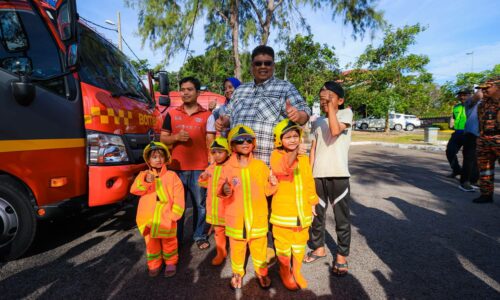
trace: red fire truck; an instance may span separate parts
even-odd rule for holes
[[[142,159],[142,150],[153,139],[159,135],[162,119],[153,96],[147,90],[126,56],[108,41],[84,24],[78,21],[75,0],[58,1],[55,8],[40,0],[0,0],[0,256],[5,260],[17,258],[27,251],[33,240],[39,220],[50,219],[67,209],[76,209],[113,203],[125,198],[135,174],[146,167]],[[161,88],[168,91],[168,84],[164,79]]]

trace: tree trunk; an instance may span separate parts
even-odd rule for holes
[[[385,128],[384,132],[387,133],[390,131],[389,113],[388,111],[386,114],[385,124]]]
[[[238,47],[239,43],[239,17],[238,12],[239,4],[239,0],[232,0],[230,6],[231,13],[230,14],[230,23],[232,38],[232,53],[235,66],[234,71],[234,76],[240,80],[242,80],[241,73],[241,64]]]

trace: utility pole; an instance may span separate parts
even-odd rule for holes
[[[117,23],[114,22],[110,20],[105,20],[105,24],[106,23],[117,27],[116,31],[118,34],[118,47],[120,51],[123,51],[122,46],[122,39],[121,22],[121,18],[119,10],[117,13]]]
[[[122,39],[121,22],[121,18],[119,10],[117,13],[117,21],[118,39],[118,47],[121,52],[122,50]]]

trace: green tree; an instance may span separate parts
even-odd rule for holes
[[[230,77],[234,70],[234,65],[231,61],[231,50],[226,49],[212,48],[207,51],[202,55],[190,57],[182,67],[179,72],[179,77],[193,76],[197,78],[201,81],[202,85],[206,86],[209,90],[220,93],[222,92],[222,82],[228,77]],[[243,80],[248,81],[252,80],[249,68],[250,64],[250,54],[246,53],[242,53],[241,57],[244,62],[243,67],[244,73]]]
[[[386,116],[386,131],[389,131],[388,120],[389,111],[420,113],[428,107],[431,100],[430,94],[434,87],[432,83],[432,75],[426,71],[425,67],[430,59],[424,55],[408,54],[408,47],[414,44],[416,36],[425,29],[420,24],[394,29],[390,27],[386,30],[382,45],[376,48],[370,44],[355,64],[355,69],[345,77],[348,94],[348,100],[351,105],[356,106],[365,105],[370,115]]]
[[[272,29],[276,29],[279,38],[281,33],[289,31],[292,26],[308,30],[308,25],[301,12],[304,7],[310,7],[314,10],[323,9],[330,9],[332,13],[332,18],[341,17],[345,26],[349,24],[353,27],[353,36],[363,36],[366,31],[376,29],[384,25],[383,13],[375,9],[375,0],[231,0],[227,1],[189,0],[166,1],[162,0],[124,0],[129,6],[137,7],[139,11],[139,33],[144,44],[148,39],[153,49],[164,49],[166,62],[181,50],[189,49],[189,42],[195,22],[205,16],[205,40],[208,44],[225,47],[228,40],[231,40],[232,58],[235,65],[234,75],[240,79],[242,75],[239,54],[239,43],[247,44],[250,39],[258,39],[261,44],[267,44]]]
[[[146,75],[151,68],[150,69],[150,64],[147,59],[140,59],[138,60],[131,60],[131,62],[134,68],[135,68],[139,75]]]
[[[322,45],[313,41],[313,35],[306,36],[296,35],[294,39],[289,42],[286,51],[280,51],[277,56],[279,60],[276,64],[275,72],[277,77],[285,78],[294,84],[310,105],[311,105],[318,94],[319,90],[325,81],[333,79],[338,73],[338,60],[335,55],[333,48],[329,48],[326,44]]]

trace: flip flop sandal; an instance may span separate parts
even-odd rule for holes
[[[258,283],[261,289],[267,290],[268,289],[271,287],[271,281],[270,277],[266,275],[267,276],[262,276],[256,273],[255,274],[257,278]]]
[[[316,262],[316,261],[326,257],[326,255],[320,256],[317,255],[312,252],[314,251],[309,251],[311,252],[308,252],[306,257],[303,259],[303,263],[308,264],[310,264]],[[308,261],[306,260],[306,258],[311,258],[314,260]]]
[[[198,249],[202,250],[206,250],[210,248],[210,244],[208,240],[202,239],[203,240],[198,240],[197,239],[196,244],[198,248]],[[204,248],[203,245],[206,245]]]
[[[233,274],[233,275],[230,282],[230,288],[233,290],[237,290],[241,289],[242,281],[242,279],[240,275],[238,274]]]
[[[348,272],[348,264],[347,262],[342,264],[335,261],[332,270],[333,274],[337,275],[335,276],[341,277],[345,276]],[[344,270],[339,270],[341,269],[346,269]]]
[[[172,277],[176,275],[176,265],[166,265],[165,270],[164,277],[168,277],[166,278]]]

